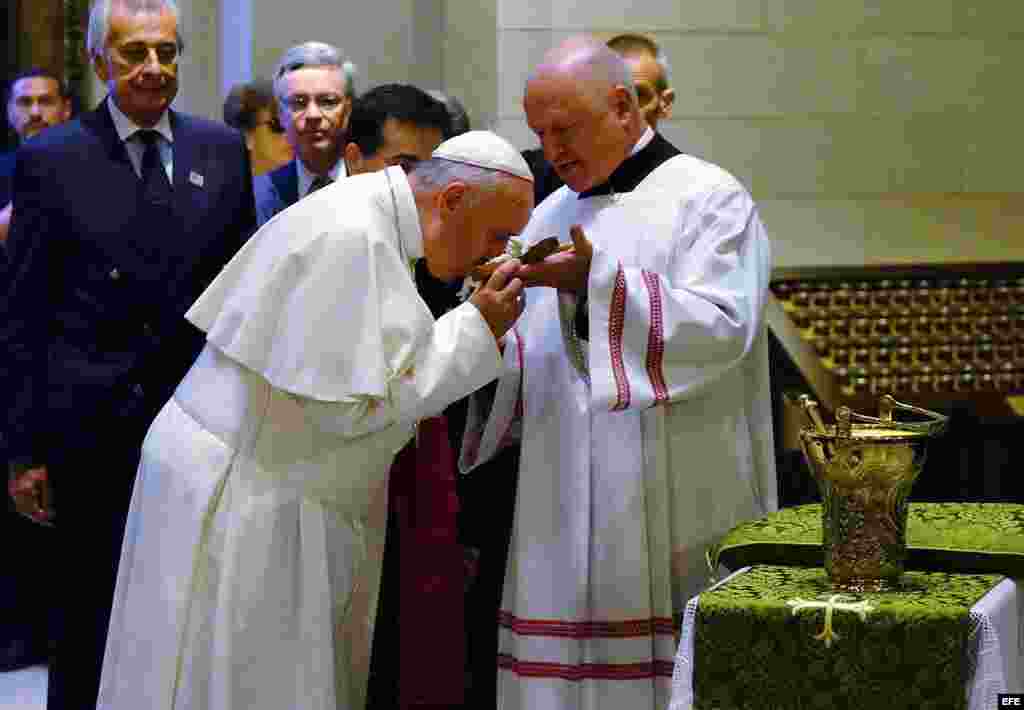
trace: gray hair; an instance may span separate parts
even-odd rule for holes
[[[342,73],[345,80],[345,95],[351,98],[355,96],[355,85],[356,68],[353,63],[345,59],[340,49],[330,44],[314,41],[310,41],[292,47],[285,51],[274,70],[273,76],[274,86],[274,93],[279,101],[283,100],[283,79],[289,72],[308,67],[337,67]]]
[[[90,12],[87,35],[87,47],[89,55],[93,57],[101,56],[106,46],[110,32],[110,19],[114,3],[124,8],[130,16],[154,13],[158,13],[165,9],[174,15],[176,22],[176,36],[179,53],[184,49],[184,39],[181,33],[180,24],[180,12],[175,0],[95,0]]]
[[[471,204],[475,204],[484,192],[494,192],[505,175],[503,172],[436,157],[431,158],[415,163],[410,174],[415,177],[418,184],[429,191],[442,189],[453,181],[459,181],[476,188],[470,196]]]

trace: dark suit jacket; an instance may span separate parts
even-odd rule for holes
[[[172,111],[169,116],[173,135],[173,201],[169,206],[148,203],[104,101],[96,111],[46,131],[19,149],[14,178],[14,216],[8,241],[9,277],[0,307],[0,431],[6,440],[8,458],[48,464],[59,451],[67,459],[75,449],[94,445],[100,432],[137,458],[143,432],[192,363],[205,339],[182,315],[254,230],[254,205],[248,155],[240,134],[222,125]]]
[[[12,194],[11,189],[11,183],[13,175],[15,162],[15,151],[11,151],[0,155],[0,210],[10,202]]]
[[[296,158],[272,171],[256,176],[253,181],[256,205],[257,223],[260,227],[271,219],[276,214],[298,201],[298,172]]]

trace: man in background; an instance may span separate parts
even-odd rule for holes
[[[36,135],[44,129],[68,120],[71,115],[71,100],[61,79],[53,72],[37,67],[20,73],[11,81],[5,104],[8,122],[15,133],[19,143]],[[11,151],[0,156],[0,244],[4,244],[8,232],[11,213],[11,182],[14,170],[15,151]]]
[[[11,510],[2,519],[2,539],[17,542],[9,546],[10,556],[4,576],[0,583],[0,608],[4,617],[0,627],[0,670],[7,670],[46,661],[49,639],[48,623],[53,607],[51,597],[52,585],[47,574],[25,573],[41,560],[53,559],[53,531],[34,524]],[[67,121],[71,113],[71,101],[60,78],[54,73],[38,67],[17,74],[10,84],[5,103],[8,121],[20,143],[38,134],[46,128]],[[12,210],[11,187],[15,161],[15,150],[0,156],[0,270],[6,262],[4,245],[8,235]],[[0,460],[7,459],[0,445]]]
[[[671,68],[667,56],[653,39],[639,34],[626,33],[618,35],[607,41],[607,46],[621,56],[630,70],[642,117],[655,131],[660,120],[670,118],[675,95],[674,89],[670,87]],[[564,184],[554,169],[544,158],[543,148],[524,150],[523,155],[535,175],[535,202],[539,205],[542,200]]]
[[[431,96],[444,104],[450,116],[450,126],[446,138],[458,136],[471,130],[472,126],[468,113],[460,100],[454,96],[449,95],[437,90],[433,90],[429,92]]]
[[[443,104],[415,86],[404,84],[385,84],[367,91],[355,100],[349,120],[344,156],[345,169],[349,175],[378,171],[390,166],[400,166],[407,174],[416,162],[427,159],[448,133],[450,124],[448,113]]]
[[[253,176],[260,175],[282,166],[293,159],[294,154],[279,116],[277,102],[274,97],[273,84],[270,80],[260,79],[238,84],[232,88],[224,102],[223,117],[225,123],[243,133],[249,152]]]
[[[670,87],[671,70],[668,58],[655,41],[643,35],[627,33],[618,35],[607,41],[607,46],[621,56],[630,70],[637,95],[641,116],[656,131],[659,120],[670,118],[675,95],[674,89]]]
[[[339,48],[325,43],[310,41],[285,50],[274,72],[274,91],[279,107],[281,121],[295,157],[292,161],[254,180],[258,224],[263,225],[275,215],[300,199],[346,175],[342,154],[354,94],[355,65],[345,60]]]
[[[9,281],[0,308],[0,421],[18,511],[41,522],[57,522],[57,555],[46,563],[55,569],[60,618],[49,672],[49,710],[94,708],[127,510],[146,429],[204,345],[203,333],[183,319],[187,309],[251,234],[254,224],[252,185],[246,148],[239,134],[226,126],[169,109],[178,89],[178,63],[183,44],[174,0],[96,0],[90,14],[87,44],[95,73],[110,91],[97,109],[67,123],[47,129],[19,148],[14,175],[14,212],[9,239]]]
[[[448,706],[462,701],[464,652],[461,633],[463,580],[460,549],[456,541],[454,497],[455,481],[454,459],[441,415],[421,420],[417,438],[403,449],[389,473],[387,530],[369,678],[367,709],[372,710]],[[417,87],[403,84],[385,84],[366,91],[354,100],[344,154],[347,173],[354,176],[399,166],[408,174],[418,163],[428,159],[452,127],[446,106]],[[448,283],[431,276],[422,257],[416,260],[414,276],[418,293],[438,319],[459,303],[450,303]]]

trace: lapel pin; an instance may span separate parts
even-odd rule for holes
[[[189,178],[189,182],[197,187],[203,188],[204,183],[204,177],[200,174],[194,171],[190,171]]]

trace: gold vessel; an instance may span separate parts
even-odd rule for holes
[[[889,394],[880,397],[878,418],[859,414],[844,406],[837,408],[835,425],[825,425],[818,412],[817,403],[804,396],[800,402],[811,424],[800,431],[801,448],[822,495],[824,565],[834,588],[845,591],[880,591],[898,587],[906,556],[906,528],[909,493],[924,464],[929,440],[945,430],[949,419],[944,415],[897,401]],[[897,412],[916,415],[918,421],[898,421],[892,417]]]

